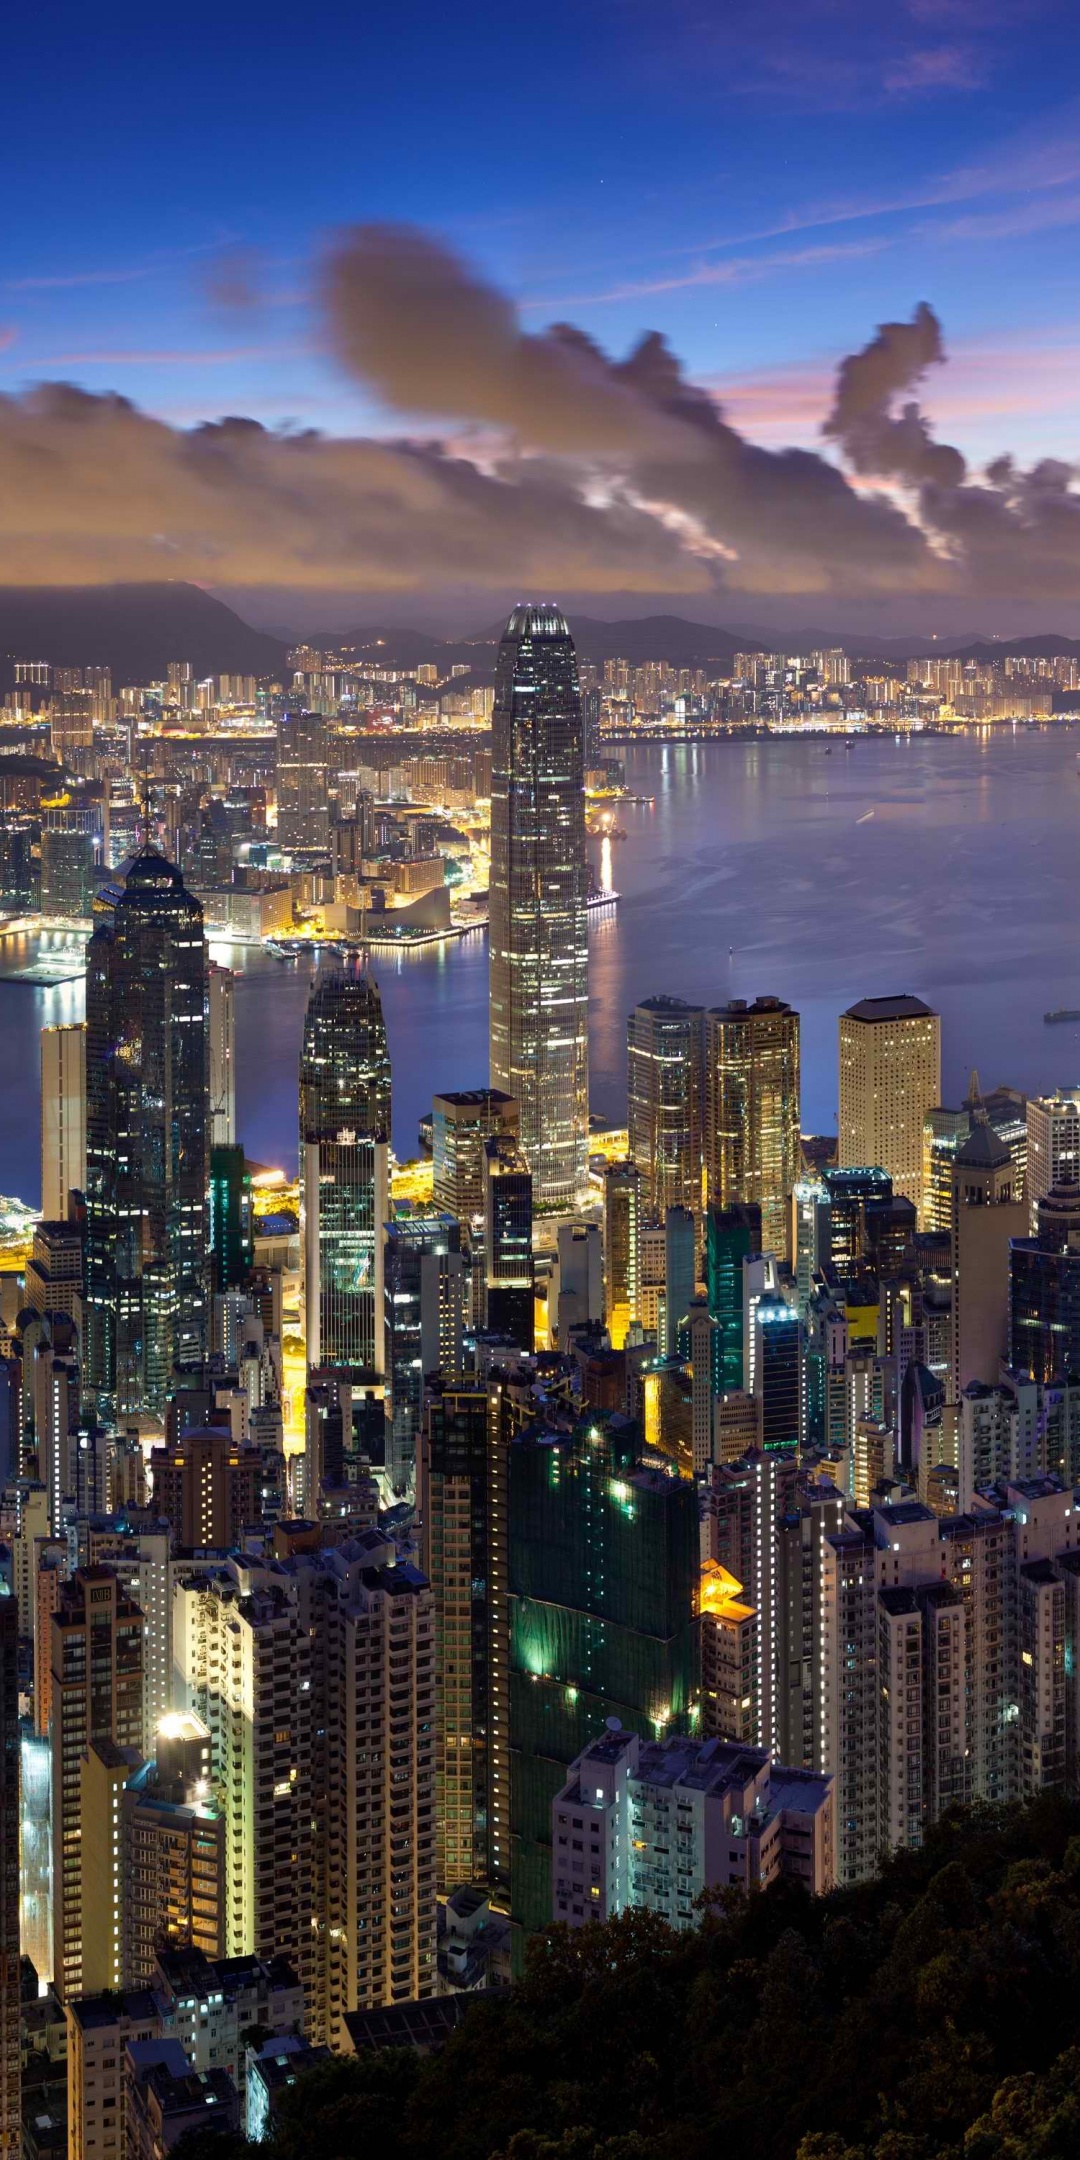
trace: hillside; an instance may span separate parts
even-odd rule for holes
[[[642,1912],[536,1941],[523,1979],[504,2001],[479,1998],[440,2056],[425,2058],[396,2051],[336,2059],[299,2082],[283,2099],[277,2137],[259,2149],[271,2160],[344,2160],[373,2151],[390,2160],[628,2160],[714,2160],[717,2154],[752,2153],[756,2160],[1065,2160],[1080,2150],[1080,1804],[1050,1794],[1024,1808],[956,1814],[929,1833],[923,1850],[898,1855],[875,1882],[816,1901],[786,1879],[684,1935]],[[248,2150],[241,2139],[221,2148],[202,2141],[188,2151],[227,2160]]]
[[[111,668],[115,687],[161,679],[170,660],[190,660],[197,676],[225,672],[265,675],[281,671],[286,649],[279,640],[251,627],[220,601],[191,584],[177,582],[74,587],[0,587],[0,690],[12,683],[14,659],[43,659],[60,666],[105,665]]]

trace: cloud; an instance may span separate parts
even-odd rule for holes
[[[983,87],[988,73],[986,58],[970,46],[953,44],[909,49],[886,67],[883,76],[884,89],[891,94],[909,96],[947,90],[970,90]]]
[[[182,431],[142,413],[126,400],[53,384],[0,401],[0,583],[77,583],[160,577],[258,585],[395,591],[441,582],[451,570],[459,580],[502,589],[510,567],[523,583],[545,589],[709,591],[710,572],[662,523],[624,500],[593,509],[563,472],[540,459],[497,479],[436,446],[274,433],[245,418]]]
[[[965,477],[965,463],[958,450],[934,442],[917,403],[907,402],[897,416],[893,411],[894,398],[920,381],[929,367],[945,360],[939,320],[927,303],[920,303],[910,321],[881,324],[873,340],[859,353],[844,360],[838,372],[834,406],[823,426],[823,433],[838,443],[855,472],[917,483],[930,479],[944,486],[958,485]]]
[[[1080,598],[1080,502],[1071,468],[1047,460],[1024,473],[1006,456],[972,479],[958,450],[936,441],[912,391],[945,357],[939,319],[925,302],[840,363],[825,432],[838,460],[810,448],[772,449],[746,439],[704,387],[688,380],[662,337],[652,332],[618,360],[570,324],[526,331],[511,300],[440,243],[415,231],[372,225],[338,235],[319,269],[317,338],[349,376],[420,431],[406,441],[267,429],[248,416],[185,429],[142,413],[125,399],[54,384],[0,400],[0,581],[50,583],[181,576],[216,585],[403,592],[440,586],[677,594],[988,597],[1030,594],[1043,601]]]

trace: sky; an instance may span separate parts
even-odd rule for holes
[[[438,315],[424,315],[427,372],[379,363],[327,308],[327,269],[344,229],[412,228],[515,310],[526,339],[568,320],[617,361],[656,331],[743,439],[773,451],[796,444],[846,466],[855,493],[884,495],[927,530],[920,475],[875,470],[841,438],[821,438],[841,361],[928,302],[944,352],[894,395],[914,394],[932,434],[962,452],[968,481],[1006,454],[1022,469],[1075,458],[1080,434],[1080,18],[1071,0],[813,0],[558,0],[529,16],[485,1],[289,11],[196,2],[175,15],[124,7],[22,9],[5,29],[5,199],[0,237],[0,383],[23,430],[0,474],[18,484],[24,530],[36,461],[72,455],[58,440],[54,408],[24,441],[28,386],[54,380],[121,396],[181,435],[226,415],[351,443],[441,442],[507,487],[506,429],[529,461],[525,482],[565,491],[567,454],[580,462],[578,492],[601,523],[623,442],[530,438],[520,409],[497,397],[440,404]],[[821,579],[762,548],[746,581],[743,536],[710,508],[702,577],[645,545],[622,501],[613,550],[568,508],[573,544],[542,553],[523,540],[517,508],[499,542],[532,575],[549,568],[602,614],[660,604],[714,620],[784,613],[900,624],[1080,628],[1080,563],[1051,583],[1035,568],[1011,590],[999,567],[944,579],[897,566],[860,586],[845,557]],[[178,567],[271,619],[370,603],[387,616],[476,615],[475,593],[502,593],[495,567],[447,528],[447,548],[382,546],[393,573],[348,572],[346,529],[312,568],[215,533],[218,567],[172,531],[166,506],[143,505],[148,562],[160,524]],[[136,574],[132,534],[87,565],[87,543],[49,510],[48,534],[0,533],[0,572],[11,579]],[[699,548],[702,505],[676,488],[660,522]],[[951,560],[970,523],[968,500],[934,527],[929,552]],[[613,479],[640,515],[645,481],[623,463]],[[444,485],[462,491],[441,466],[433,519],[445,518]],[[1030,520],[1010,481],[1007,517]],[[777,468],[759,464],[752,485],[769,487]],[[531,534],[542,506],[521,509]]]

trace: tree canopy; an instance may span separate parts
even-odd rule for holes
[[[397,2051],[333,2059],[285,2093],[269,2154],[276,2160],[351,2160],[368,2149],[390,2160],[608,2160],[716,2160],[717,2150],[753,2152],[754,2160],[1067,2160],[1080,2151],[1080,1805],[1055,1794],[1014,1809],[982,1809],[945,1818],[920,1851],[896,1855],[873,1882],[817,1900],[783,1879],[750,1899],[731,1896],[692,1933],[677,1933],[642,1911],[573,1932],[557,1927],[531,1945],[524,1976],[505,1998],[480,1998],[437,2057]]]

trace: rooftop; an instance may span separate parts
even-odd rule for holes
[[[842,1017],[872,1023],[938,1016],[921,999],[909,994],[902,995],[860,999],[848,1009]]]

